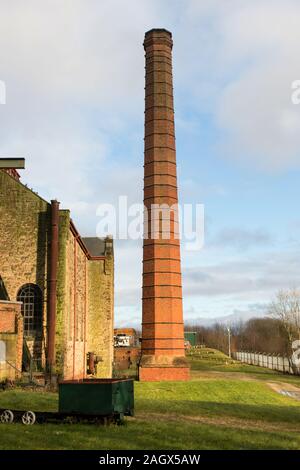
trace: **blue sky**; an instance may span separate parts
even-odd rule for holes
[[[181,201],[205,204],[205,245],[201,251],[192,253],[182,250],[182,260],[185,318],[190,321],[233,314],[263,314],[278,289],[300,285],[299,255],[300,217],[298,213],[300,153],[300,107],[291,103],[291,82],[300,78],[299,52],[300,38],[300,5],[298,1],[256,0],[247,1],[229,0],[113,0],[13,1],[0,0],[0,79],[6,82],[7,105],[0,105],[0,151],[2,155],[26,155],[27,169],[22,174],[22,180],[46,198],[58,197],[63,208],[71,208],[73,220],[83,235],[95,235],[97,221],[96,208],[99,203],[115,203],[119,195],[128,195],[130,202],[142,202],[144,89],[144,53],[142,45],[144,32],[154,27],[164,27],[173,32],[174,46],[173,52],[178,174]],[[137,324],[141,318],[141,242],[116,241],[116,324]]]

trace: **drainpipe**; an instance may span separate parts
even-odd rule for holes
[[[59,214],[59,202],[56,200],[51,200],[51,234],[50,257],[50,272],[49,291],[48,314],[48,337],[47,360],[48,370],[51,374],[55,361],[55,341],[56,319],[56,305],[57,283],[58,250],[58,236]]]

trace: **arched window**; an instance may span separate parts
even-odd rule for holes
[[[26,284],[20,288],[17,297],[17,301],[22,302],[22,313],[24,320],[24,336],[33,336],[42,331],[43,304],[42,294],[41,290],[37,285],[33,284]]]

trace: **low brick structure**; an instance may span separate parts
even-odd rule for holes
[[[148,367],[145,374],[145,368],[139,370],[139,379],[143,381],[181,381],[190,379],[190,372],[188,368],[183,366],[181,367],[174,367],[174,363],[169,367],[162,366],[158,367]]]
[[[139,345],[139,338],[135,329],[133,328],[115,328],[114,331],[114,335],[115,337],[119,335],[125,335],[129,337],[130,347],[135,347]]]
[[[114,358],[115,368],[119,370],[127,369],[131,367],[133,365],[137,364],[140,358],[141,350],[139,347],[115,347],[114,350]]]
[[[23,335],[23,319],[21,313],[21,302],[0,301],[0,341],[1,345],[0,366],[0,380],[11,379],[9,380],[14,380],[21,375],[22,365]]]

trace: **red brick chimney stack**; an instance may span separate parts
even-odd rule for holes
[[[177,188],[175,140],[172,71],[172,34],[164,29],[153,29],[146,33],[144,43],[146,63],[145,110],[145,147],[144,170],[144,204],[147,209],[148,222],[145,226],[148,237],[144,239],[143,256],[143,314],[142,337],[142,355],[139,372],[140,381],[175,380],[188,380],[189,370],[185,357],[182,300],[180,250],[180,242],[178,238],[177,203],[178,203]],[[161,220],[153,233],[153,217],[158,216],[151,210],[153,204],[163,204],[175,207],[171,214],[170,234],[166,237],[165,228]],[[160,217],[165,218],[164,213]]]

